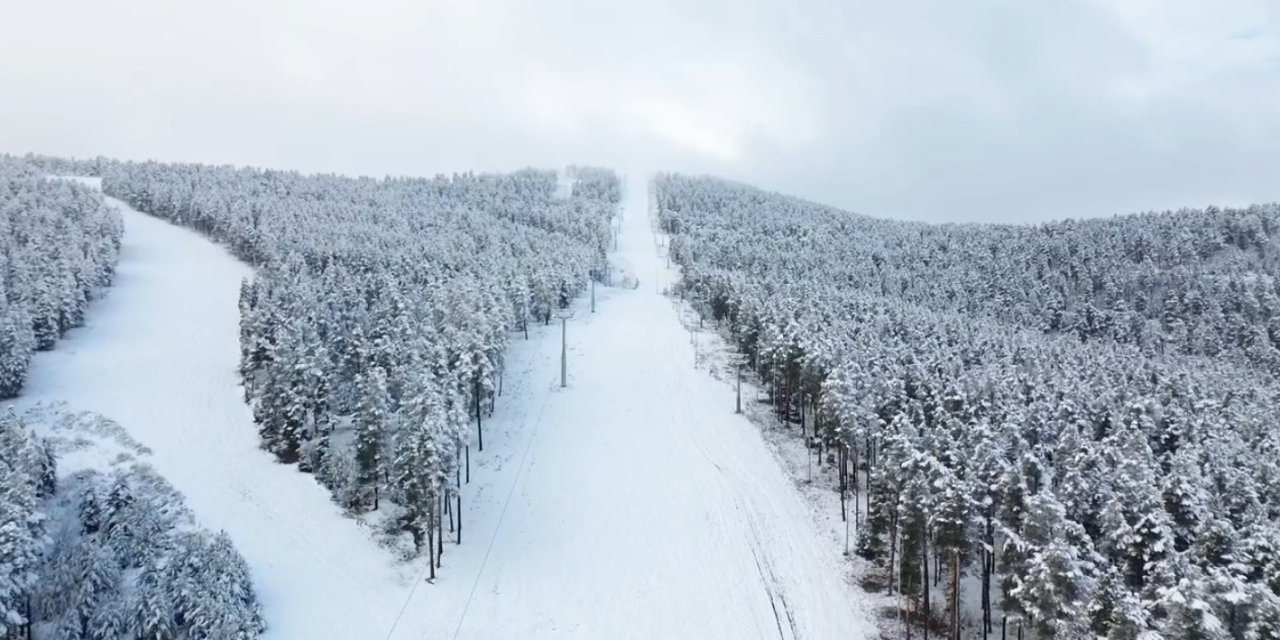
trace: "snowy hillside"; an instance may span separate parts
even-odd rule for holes
[[[742,352],[777,421],[841,471],[826,478],[828,489],[854,496],[855,550],[871,564],[863,579],[895,600],[901,632],[927,621],[955,633],[1033,630],[1037,637],[1169,637],[1271,638],[1280,635],[1280,489],[1274,461],[1280,448],[1280,368],[1280,296],[1270,275],[1279,272],[1280,210],[1274,206],[1175,212],[1025,226],[933,225],[867,218],[721,180],[670,175],[657,179],[660,218],[684,275],[677,289]]]
[[[568,327],[568,388],[559,388],[560,327],[533,325],[527,341],[517,334],[505,358],[509,378],[486,426],[486,451],[473,454],[473,483],[464,484],[463,545],[447,547],[439,580],[425,584],[422,560],[405,564],[374,543],[374,533],[342,514],[323,487],[260,449],[257,431],[237,380],[239,282],[252,271],[204,238],[111,201],[123,214],[125,229],[116,285],[92,310],[86,327],[70,333],[64,345],[35,359],[22,404],[65,400],[71,409],[92,409],[121,424],[133,439],[150,449],[153,466],[183,493],[200,524],[227,532],[250,565],[272,638],[399,638],[448,637],[621,638],[860,637],[868,627],[855,590],[843,580],[837,554],[815,533],[805,506],[753,426],[733,414],[731,389],[692,367],[693,352],[671,302],[659,293],[671,277],[653,242],[643,177],[631,180],[616,261],[641,279],[639,288],[597,289],[598,314],[591,314],[585,297],[576,302]]]
[[[325,490],[308,477],[278,463],[260,448],[252,418],[242,399],[236,373],[239,317],[236,304],[241,280],[252,271],[199,235],[132,210],[112,198],[108,201],[122,212],[125,231],[115,285],[102,300],[94,303],[85,327],[71,332],[55,351],[37,354],[19,407],[64,400],[72,410],[93,410],[122,425],[133,439],[152,450],[151,465],[181,493],[201,524],[215,530],[226,530],[251,567],[269,625],[268,638],[325,637],[361,608],[359,602],[381,596],[392,598],[400,591],[392,561],[355,522],[343,517]],[[346,629],[358,635],[365,625],[354,621]],[[338,613],[339,602],[348,610]]]

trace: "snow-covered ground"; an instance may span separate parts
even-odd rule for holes
[[[485,422],[486,451],[472,450],[472,482],[464,487],[464,544],[446,547],[440,578],[433,585],[421,582],[422,563],[399,564],[354,520],[344,517],[312,479],[260,452],[255,427],[237,385],[238,287],[250,270],[195,233],[121,207],[126,229],[116,285],[88,313],[88,322],[35,361],[21,404],[64,401],[73,409],[93,410],[125,426],[132,438],[151,449],[154,466],[182,493],[203,525],[228,532],[253,569],[273,638],[869,638],[876,634],[860,593],[845,580],[838,548],[815,529],[812,514],[754,425],[734,413],[732,388],[694,366],[694,350],[671,302],[659,293],[672,277],[649,225],[646,179],[638,174],[630,180],[617,261],[641,280],[638,288],[597,289],[599,313],[590,314],[583,299],[568,324],[569,388],[559,389],[560,327],[539,327],[528,341],[513,335],[504,390],[493,419]]]

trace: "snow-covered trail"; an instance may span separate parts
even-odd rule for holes
[[[258,447],[259,439],[249,410],[242,400],[237,371],[239,282],[252,270],[198,234],[135,211],[109,197],[108,202],[122,211],[125,229],[116,282],[90,309],[85,327],[71,331],[51,352],[37,354],[18,407],[63,401],[73,410],[92,410],[118,422],[140,443],[153,450],[149,460],[185,497],[203,526],[227,531],[251,567],[269,625],[268,638],[382,638],[406,595],[409,569],[396,563],[355,521],[342,515],[325,489],[291,466],[280,465]]]
[[[844,581],[837,548],[817,533],[809,510],[753,424],[733,412],[733,389],[694,366],[694,351],[672,303],[659,292],[674,275],[658,252],[650,225],[646,178],[637,175],[630,181],[617,260],[640,279],[640,288],[600,290],[599,313],[592,315],[580,303],[569,325],[569,388],[558,389],[558,354],[544,349],[524,421],[515,477],[500,483],[497,505],[473,504],[482,522],[451,563],[448,552],[441,582],[419,590],[410,607],[432,608],[419,631],[400,637],[515,638],[870,638],[875,634],[853,588]]]

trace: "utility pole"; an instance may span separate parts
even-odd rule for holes
[[[742,413],[741,402],[741,390],[742,378],[741,363],[736,368],[737,372],[736,395],[736,413],[740,414]]]
[[[562,325],[562,342],[561,365],[561,388],[567,387],[567,319],[572,316],[572,311],[568,309],[559,309],[556,314],[561,319]]]
[[[847,516],[845,519],[845,545],[844,556],[850,556],[850,530],[849,519]]]
[[[813,445],[812,441],[808,437],[804,438],[806,446],[806,452],[808,483],[812,484],[812,471]]]
[[[699,346],[696,333],[691,323],[690,327],[692,348],[694,352],[694,364],[696,369],[701,363],[701,354],[699,350]]]
[[[735,414],[742,414],[741,398],[742,380],[742,367],[746,361],[746,356],[735,351],[729,354],[729,363],[735,367],[736,375],[736,403]]]

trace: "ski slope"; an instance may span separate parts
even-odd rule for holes
[[[568,389],[559,390],[556,351],[526,377],[543,382],[531,384],[514,476],[499,500],[497,518],[484,506],[483,538],[445,556],[446,570],[439,584],[420,589],[410,607],[438,607],[448,634],[423,629],[416,637],[499,638],[871,638],[875,632],[854,588],[845,583],[838,550],[815,530],[810,512],[753,425],[733,410],[733,389],[694,366],[694,352],[672,302],[659,293],[675,275],[659,252],[650,226],[647,181],[639,174],[629,181],[616,262],[641,279],[639,288],[599,290],[598,314],[589,314],[580,303],[569,325]]]
[[[180,491],[203,526],[227,531],[250,565],[270,626],[267,638],[373,638],[362,615],[392,617],[395,609],[380,602],[402,599],[406,590],[395,563],[354,520],[343,517],[325,489],[293,467],[280,465],[258,447],[258,434],[237,382],[239,281],[253,271],[200,235],[130,209],[119,200],[107,199],[122,212],[125,230],[115,284],[88,310],[86,326],[70,332],[52,351],[37,354],[19,404],[65,402],[71,410],[92,410],[120,423],[135,440],[151,449],[150,463]]]
[[[252,568],[273,638],[735,638],[871,638],[875,631],[855,589],[846,583],[838,551],[816,531],[807,508],[754,426],[733,412],[733,389],[699,369],[675,308],[659,291],[674,276],[657,249],[649,224],[646,181],[639,175],[630,182],[616,261],[641,280],[638,289],[597,289],[599,313],[591,314],[581,299],[568,326],[568,388],[559,387],[560,329],[535,327],[528,341],[514,333],[507,359],[507,378],[494,417],[485,421],[485,452],[472,448],[472,482],[464,486],[463,545],[447,545],[438,581],[423,582],[424,562],[397,562],[357,521],[343,516],[312,478],[258,450],[258,436],[237,381],[239,283],[251,270],[199,235],[131,210],[116,200],[126,226],[116,285],[90,309],[87,324],[35,359],[20,405],[59,401],[112,418],[153,451],[152,463],[182,493],[204,526],[227,531]]]

